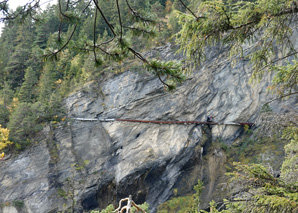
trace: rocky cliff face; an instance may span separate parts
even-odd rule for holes
[[[74,206],[77,211],[90,210],[96,208],[102,208],[131,194],[136,203],[148,202],[153,213],[158,205],[171,197],[174,190],[180,195],[190,193],[200,177],[205,183],[203,198],[204,205],[223,189],[220,184],[226,158],[225,153],[217,147],[208,153],[207,149],[216,138],[229,145],[240,137],[243,131],[242,127],[232,126],[215,126],[210,130],[207,126],[185,125],[170,125],[116,122],[83,122],[70,119],[75,117],[94,118],[121,118],[155,120],[194,120],[205,121],[207,115],[214,115],[216,121],[228,122],[230,121],[255,122],[264,103],[274,97],[266,92],[269,78],[253,86],[249,84],[250,68],[247,61],[241,61],[234,67],[227,61],[225,49],[214,49],[209,52],[209,60],[191,74],[187,80],[172,93],[165,91],[159,80],[143,72],[133,72],[128,70],[119,74],[103,76],[98,82],[90,82],[78,91],[70,95],[65,101],[68,120],[59,124],[47,126],[40,136],[41,140],[32,147],[18,155],[0,163],[0,212],[55,212]],[[296,99],[290,99],[281,103],[277,101],[271,103],[271,107],[275,113],[286,113],[295,107]],[[175,58],[179,60],[181,56],[174,56],[172,46],[168,45],[154,50],[147,55],[158,55],[162,59],[166,60]]]

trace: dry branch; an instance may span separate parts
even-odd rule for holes
[[[132,206],[136,208],[138,213],[139,212],[146,213],[146,211],[141,208],[136,204],[135,203],[132,199],[132,197],[130,194],[128,198],[121,199],[119,202],[119,207],[113,212],[120,213],[129,213],[131,212],[131,208]],[[122,203],[122,202],[126,202],[125,201],[127,202],[126,206],[123,206],[121,209]]]

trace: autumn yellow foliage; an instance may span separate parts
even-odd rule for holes
[[[6,128],[2,128],[0,124],[0,151],[7,147],[8,145],[12,144],[12,142],[8,140],[9,136],[9,130]]]

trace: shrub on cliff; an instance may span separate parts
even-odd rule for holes
[[[16,146],[21,149],[28,145],[33,138],[36,132],[40,131],[42,128],[42,126],[38,120],[44,116],[44,107],[42,104],[38,103],[33,104],[27,103],[20,103],[15,110],[10,119],[8,126],[11,132],[9,139],[14,142],[15,142]]]
[[[2,128],[1,125],[0,123],[0,152],[6,148],[13,143],[10,141],[9,140],[9,130],[5,128]]]
[[[297,166],[298,162],[298,155],[297,157],[298,149],[298,127],[290,127],[284,130],[283,136],[289,143],[285,146],[286,156],[282,166],[280,176],[273,175],[265,166],[258,164],[248,164],[234,163],[235,167],[235,170],[229,174],[234,182],[241,186],[241,190],[238,196],[231,198],[224,199],[225,206],[225,210],[218,210],[217,208],[224,205],[217,206],[217,205],[214,201],[210,202],[210,212],[223,212],[227,213],[232,212],[298,212],[298,170]],[[208,211],[200,211],[204,213]]]

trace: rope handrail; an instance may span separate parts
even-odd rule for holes
[[[83,121],[90,121],[109,122],[127,122],[144,123],[163,124],[196,124],[219,125],[225,125],[244,126],[244,125],[253,126],[254,124],[255,123],[245,122],[212,122],[192,121],[173,121],[155,120],[147,120],[129,119],[115,119],[111,118],[105,119],[97,118],[99,119],[91,118],[73,118],[74,120]]]

